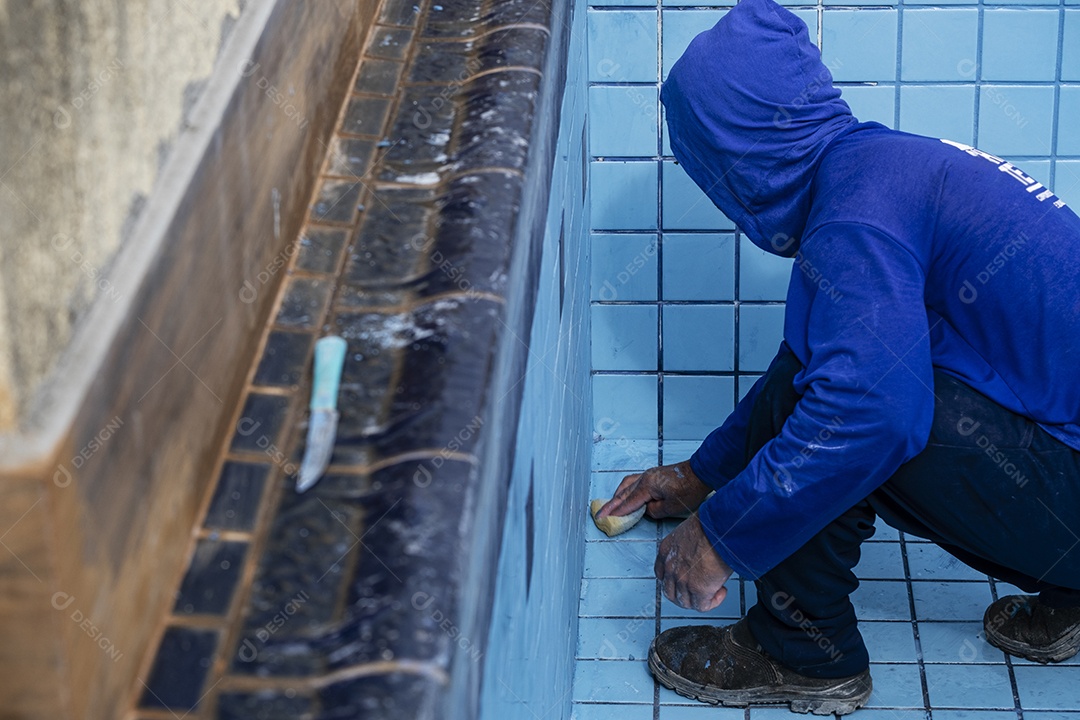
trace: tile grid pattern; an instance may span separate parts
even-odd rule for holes
[[[593,203],[593,350],[595,446],[592,497],[609,497],[625,473],[685,459],[764,370],[781,337],[783,300],[791,262],[767,256],[747,241],[672,162],[658,98],[659,83],[694,35],[715,23],[733,3],[706,5],[690,0],[590,0],[590,145]],[[785,3],[808,24],[856,117],[899,129],[971,143],[1007,158],[1049,184],[1067,202],[1080,200],[1080,10],[1076,2],[1028,0],[994,3],[941,0],[859,3],[821,0]],[[883,527],[865,547],[858,573],[865,580],[854,598],[874,664],[876,692],[865,714],[931,720],[1080,718],[1080,669],[1076,660],[1052,669],[1007,657],[987,644],[981,633],[981,613],[993,599],[1018,590],[971,571],[932,545]],[[653,684],[643,661],[651,636],[675,623],[736,620],[755,601],[753,584],[739,581],[733,597],[706,617],[680,610],[662,598],[651,573],[657,543],[676,524],[646,524],[613,541],[589,526],[583,582],[574,716],[577,720],[788,717],[786,708],[718,709],[691,702]]]

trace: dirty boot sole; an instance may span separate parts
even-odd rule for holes
[[[870,698],[872,691],[872,681],[868,671],[841,681],[836,685],[826,689],[804,688],[789,685],[786,689],[778,688],[765,688],[728,690],[708,685],[701,685],[688,680],[667,668],[660,660],[654,648],[650,648],[649,667],[656,679],[664,686],[682,696],[709,704],[736,707],[745,707],[758,704],[787,704],[794,713],[812,713],[816,715],[849,714],[865,704]]]
[[[1080,652],[1080,625],[1072,629],[1072,631],[1045,647],[1038,647],[1006,637],[999,632],[992,625],[983,623],[987,640],[990,644],[1010,655],[1024,658],[1042,664],[1063,662]]]

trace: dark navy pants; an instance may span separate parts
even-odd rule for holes
[[[863,671],[870,662],[849,596],[859,584],[853,570],[860,557],[860,544],[874,534],[875,517],[904,532],[933,541],[972,568],[1036,594],[1053,607],[1080,606],[1080,455],[1031,421],[1004,408],[949,375],[934,372],[936,407],[928,446],[873,493],[835,520],[788,558],[757,580],[758,603],[748,611],[749,627],[763,648],[784,666],[813,677],[843,677]],[[747,460],[780,431],[799,398],[792,382],[801,365],[789,350],[774,359],[752,411],[747,438]]]

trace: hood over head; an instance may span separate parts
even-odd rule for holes
[[[772,253],[790,257],[796,253],[809,211],[811,182],[822,154],[831,140],[857,121],[832,83],[832,76],[810,38],[804,22],[771,0],[742,0],[712,28],[698,35],[673,67],[661,91],[673,154],[689,175],[756,245]]]

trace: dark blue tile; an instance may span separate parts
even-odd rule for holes
[[[200,614],[224,615],[227,611],[243,567],[248,544],[244,542],[228,542],[202,538],[197,544],[174,604],[174,613],[179,615]]]
[[[236,451],[263,452],[271,445],[278,443],[289,402],[289,397],[252,392],[247,397],[241,416],[238,420],[230,449]]]
[[[213,529],[234,530],[244,531],[253,529],[270,466],[243,462],[226,461],[219,478],[203,526]]]
[[[139,703],[142,708],[165,708],[186,713],[195,709],[203,694],[203,687],[218,641],[217,632],[183,627],[168,627],[165,632],[156,653],[154,662]]]
[[[252,383],[256,385],[289,387],[298,385],[305,370],[309,353],[314,337],[311,333],[302,333],[274,330],[269,335]]]
[[[276,319],[277,324],[290,327],[314,327],[321,323],[324,311],[332,293],[334,284],[332,280],[297,277],[290,279]]]

